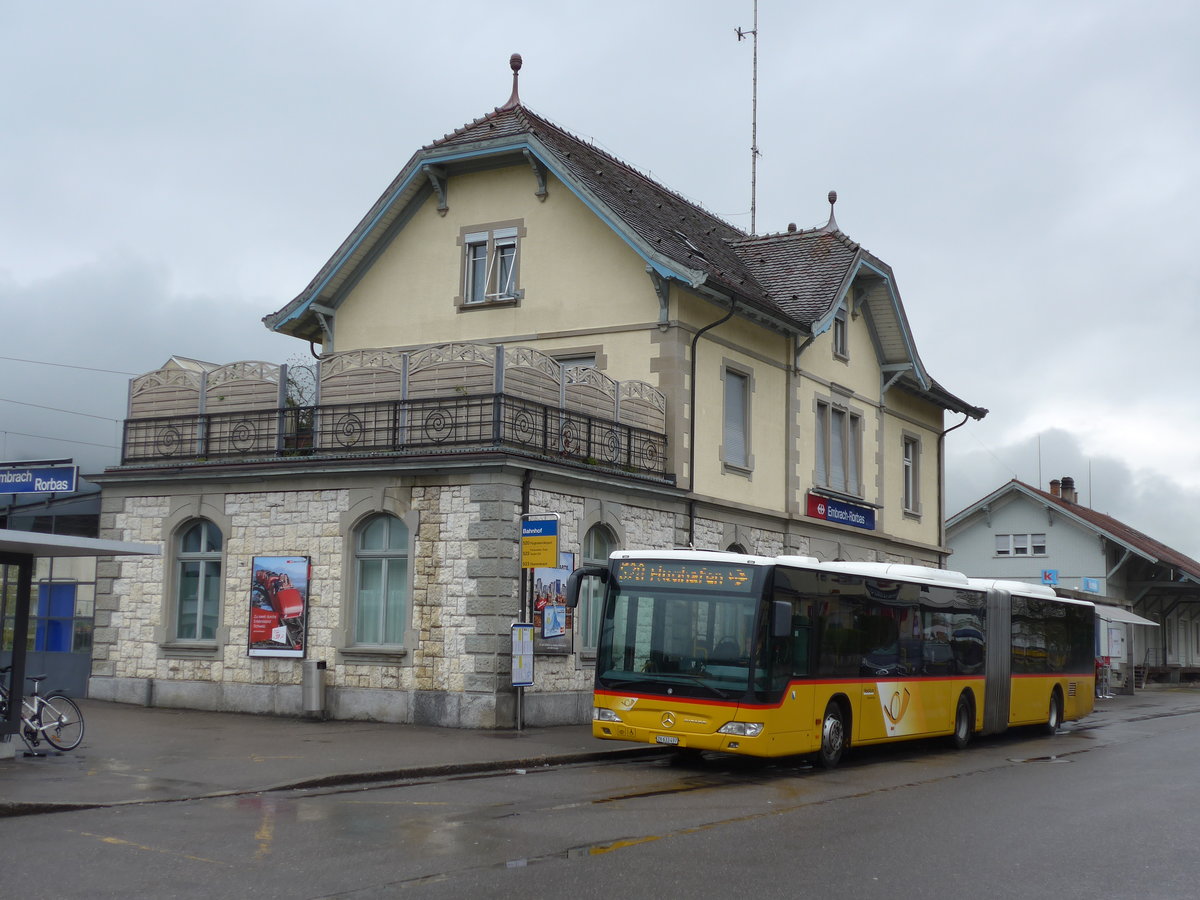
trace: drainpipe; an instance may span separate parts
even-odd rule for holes
[[[532,607],[532,599],[528,590],[528,579],[525,569],[519,567],[519,607],[518,622],[532,622],[532,609],[526,614],[526,607],[527,603]],[[531,483],[533,475],[531,470],[526,469],[522,478],[521,493],[521,517],[528,513],[530,505]],[[525,716],[524,701],[525,687],[516,687],[516,727],[519,732],[523,732]],[[497,658],[493,670],[498,671],[499,659],[498,661],[499,647],[498,642],[496,648]],[[501,635],[497,635],[497,642],[501,639]],[[519,521],[525,521],[520,517]]]
[[[942,548],[946,547],[945,502],[944,498],[945,488],[945,469],[944,448],[946,435],[966,424],[970,416],[965,413],[963,421],[939,433],[938,440],[938,452],[939,504],[939,531],[938,546]],[[944,568],[948,559],[944,556],[942,562]]]
[[[696,492],[695,477],[696,410],[697,388],[696,384],[697,364],[697,344],[702,335],[727,321],[735,314],[736,298],[731,296],[729,310],[727,314],[696,332],[691,343],[691,351],[689,437],[689,485],[692,496],[689,500],[688,509],[689,524],[688,529],[688,547],[694,548],[695,535],[696,509],[695,496]]]
[[[521,490],[521,508],[520,513],[522,517],[530,512],[530,506],[531,484],[533,476],[533,471],[526,469],[523,476]],[[532,621],[532,613],[530,610],[530,616],[526,618],[526,605],[528,601],[525,572],[521,568],[520,585],[520,605],[519,620],[524,621]]]

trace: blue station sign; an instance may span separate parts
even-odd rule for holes
[[[48,493],[68,493],[76,491],[78,466],[68,467],[12,467],[0,468],[0,493],[23,494]]]
[[[875,530],[875,509],[859,506],[811,493],[807,496],[807,514],[811,517],[868,530]]]

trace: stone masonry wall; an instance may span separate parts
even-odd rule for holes
[[[92,680],[132,686],[133,702],[298,713],[301,660],[247,656],[250,577],[254,556],[303,555],[312,560],[307,634],[307,657],[327,660],[326,685],[336,699],[330,706],[337,716],[497,728],[512,724],[515,692],[511,685],[511,624],[520,617],[520,475],[510,471],[474,474],[460,483],[417,484],[409,487],[360,480],[358,487],[223,492],[213,489],[193,496],[104,494],[101,525],[104,537],[162,545],[191,514],[219,517],[225,538],[222,617],[215,645],[179,645],[171,631],[171,547],[163,556],[108,558],[98,565]],[[414,523],[410,618],[405,651],[380,660],[341,650],[349,630],[347,538],[342,529],[366,495],[383,497],[387,492]],[[689,523],[682,504],[633,504],[615,490],[577,491],[561,486],[530,491],[530,510],[560,515],[560,550],[581,554],[582,531],[598,519],[618,531],[619,546],[629,549],[667,549],[686,545]],[[580,650],[576,632],[574,653],[536,656],[534,685],[525,691],[527,725],[587,719],[594,666]],[[697,549],[723,549],[736,542],[757,555],[825,553],[844,549],[760,526],[698,518],[693,536]]]

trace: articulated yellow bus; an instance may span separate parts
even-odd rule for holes
[[[577,569],[567,585],[568,603],[575,603],[582,578],[597,577],[605,584],[595,678],[593,732],[597,738],[654,743],[693,753],[705,750],[756,756],[814,755],[825,767],[837,766],[847,747],[945,735],[961,749],[977,734],[995,733],[1016,725],[1041,725],[1052,734],[1062,722],[1090,714],[1094,700],[1094,604],[1058,597],[1050,588],[1016,582],[971,580],[959,573],[915,566],[820,561],[794,556],[771,558],[705,551],[616,552],[607,566]]]

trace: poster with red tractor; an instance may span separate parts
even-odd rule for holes
[[[310,571],[310,560],[306,557],[254,557],[253,561],[250,606],[248,656],[303,657],[305,653],[305,630]]]

